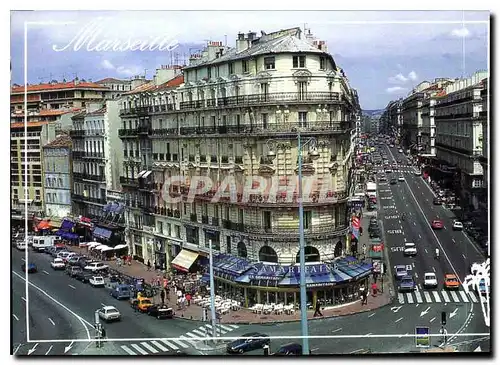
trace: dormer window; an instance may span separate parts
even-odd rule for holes
[[[228,68],[229,74],[230,75],[234,74],[234,65],[232,62],[228,64]]]
[[[319,69],[321,70],[325,70],[326,68],[326,58],[324,57],[320,57],[320,65]]]
[[[245,73],[249,72],[249,67],[248,62],[247,60],[243,60],[242,63],[242,67],[243,73]]]
[[[293,56],[293,68],[305,68],[306,66],[306,57],[304,56]]]
[[[271,69],[275,69],[275,57],[265,57],[264,60],[264,68],[268,70]]]

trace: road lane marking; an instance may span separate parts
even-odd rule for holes
[[[452,240],[455,244],[456,243],[454,238],[452,238]]]
[[[11,315],[17,320],[15,321],[19,321],[19,318],[14,314]]]
[[[369,336],[373,334],[371,333],[369,333],[364,336]]]
[[[445,302],[448,303],[450,302],[450,299],[447,292],[444,289],[443,291],[442,289],[441,294],[443,297]]]
[[[185,335],[190,337],[191,338],[196,338],[196,340],[199,336],[193,334],[189,332],[188,331]]]
[[[188,347],[189,349],[189,346],[185,344],[181,341],[177,339],[172,339],[173,343],[174,342],[183,348],[187,349]],[[168,345],[168,342],[164,340],[161,341]]]
[[[46,355],[48,355],[51,350],[53,347],[53,345],[51,345],[45,354]]]
[[[333,331],[331,332],[334,333],[342,330],[342,328],[339,328]]]
[[[373,313],[369,315],[368,318],[369,318],[375,315],[377,313]]]
[[[21,298],[22,300],[26,302],[26,298],[22,297]]]
[[[238,329],[240,327],[238,325],[232,324],[230,324],[226,325],[234,329]]]
[[[42,272],[47,275],[49,275],[49,273],[47,271],[43,270]]]
[[[463,291],[461,291],[459,292],[461,297],[464,302],[469,302],[468,298],[465,292]]]
[[[68,286],[73,289],[76,289],[73,285],[69,284]]]
[[[477,303],[478,301],[474,293],[470,291],[469,290],[469,295],[474,303]]]
[[[412,304],[414,303],[413,298],[411,294],[412,293],[407,293],[407,299],[408,303]]]
[[[457,294],[455,293],[457,292],[451,292],[451,294],[453,301],[457,303],[457,302],[461,302],[460,301]]]
[[[140,344],[151,352],[155,354],[156,353],[158,353],[158,350],[157,350],[146,342],[141,342]]]
[[[400,304],[404,304],[404,297],[403,293],[398,293],[398,299]]]
[[[441,298],[439,296],[437,291],[434,291],[432,292],[434,297],[435,301],[436,302],[440,303],[441,302]]]
[[[192,332],[197,334],[203,337],[207,336],[206,335],[206,333],[199,331],[195,329],[196,330],[192,330]]]
[[[180,335],[180,339],[181,339],[190,343],[193,345],[196,345],[196,342],[198,342],[191,339],[189,338],[191,337],[181,336]],[[179,343],[179,342],[174,340],[174,342]]]
[[[136,344],[131,344],[131,347],[135,349],[137,351],[143,355],[148,355],[148,353],[139,346]]]
[[[55,325],[55,324],[53,320],[49,317],[48,319],[51,323],[54,327]]]
[[[178,350],[179,348],[175,345],[166,340],[160,339],[160,341],[164,343],[164,344],[168,346],[172,349],[174,350]],[[158,348],[159,346],[161,344],[158,344]],[[153,343],[155,343],[154,341]],[[168,352],[168,349],[167,350]]]
[[[17,352],[22,345],[23,344],[19,344],[13,352],[13,355],[16,355]]]
[[[419,291],[416,291],[415,294],[417,301],[417,303],[423,303],[423,300]]]
[[[427,254],[428,252],[426,248],[424,249]]]
[[[129,346],[123,345],[122,344],[121,348],[130,355],[133,356],[134,356],[137,354],[134,352],[129,348],[127,347]]]
[[[442,227],[446,230],[447,229],[446,226]]]
[[[432,317],[434,318],[430,319],[430,323],[432,323],[436,318],[437,317]]]
[[[416,222],[414,222],[413,223],[416,227]]]
[[[404,317],[402,317],[397,320],[394,322],[396,323],[402,320]]]
[[[466,258],[466,257],[463,253],[462,255],[465,260]]]
[[[219,324],[218,326],[223,329],[227,331],[232,331],[232,328],[226,327],[225,325]]]
[[[432,267],[432,268],[434,272],[435,274],[436,272],[436,271],[435,267]]]
[[[418,235],[420,239],[422,238],[420,234]]]
[[[433,302],[432,301],[432,300],[429,293],[426,291],[424,291],[424,296],[427,303]]]

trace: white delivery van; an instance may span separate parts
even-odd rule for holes
[[[376,183],[372,182],[368,182],[366,185],[366,195],[371,196],[377,196],[376,187]]]
[[[34,251],[43,252],[48,248],[53,246],[58,243],[61,243],[61,237],[59,236],[35,236],[37,237],[33,237],[33,242],[32,246]]]

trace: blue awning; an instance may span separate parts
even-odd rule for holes
[[[234,280],[235,282],[240,283],[246,284],[250,283],[250,276],[247,274],[245,274],[239,277]]]
[[[200,281],[205,283],[208,284],[210,283],[210,275],[208,274],[204,274],[200,280]]]
[[[347,281],[351,279],[351,277],[344,274],[340,275],[336,270],[332,270],[327,264],[320,264],[306,265],[306,273],[305,277],[306,281],[306,286],[310,287],[330,285],[336,285]],[[296,286],[300,285],[300,265],[296,265],[291,267],[287,274],[279,283],[280,286]]]
[[[340,271],[341,271],[355,279],[358,279],[369,275],[372,271],[372,267],[373,266],[368,263],[362,262],[364,263],[355,263],[348,265],[342,265],[341,267],[339,264],[336,268]]]
[[[72,221],[67,219],[64,219],[61,225],[60,230],[64,231],[68,231],[72,230],[75,225],[76,224]]]
[[[259,262],[252,267],[248,274],[251,280],[266,280],[277,281],[281,279],[288,271],[290,267],[284,267],[278,264],[270,263]]]
[[[110,230],[99,227],[95,227],[93,234],[94,236],[99,238],[108,239],[111,237],[112,231]]]

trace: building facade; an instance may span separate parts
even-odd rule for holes
[[[43,172],[43,181],[44,187],[43,191],[45,206],[45,216],[51,218],[63,218],[69,216],[72,211],[72,169],[71,152],[72,142],[69,135],[63,134],[57,136],[54,140],[44,146],[42,158],[44,167]]]
[[[95,82],[96,84],[101,85],[107,88],[108,90],[105,95],[105,98],[111,100],[118,99],[124,93],[131,91],[132,87],[132,80],[122,80],[114,78],[106,78]]]

